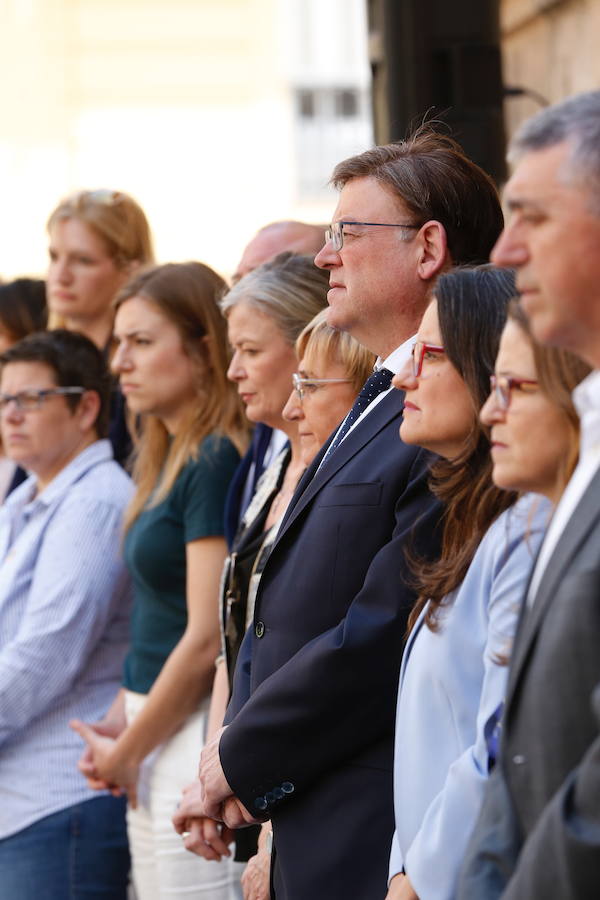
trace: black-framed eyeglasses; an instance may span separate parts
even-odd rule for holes
[[[0,393],[0,413],[4,412],[12,401],[20,412],[27,412],[39,409],[48,397],[58,395],[80,395],[86,392],[86,388],[79,386],[74,386],[70,387],[60,387],[44,389],[32,389],[21,391],[15,394],[10,394]]]
[[[503,411],[509,410],[512,391],[516,389],[526,393],[535,393],[539,387],[539,381],[532,379],[527,379],[510,376],[502,376],[490,375],[490,387],[497,403]]]
[[[422,226],[412,223],[386,223],[366,222],[344,221],[338,221],[332,223],[325,233],[326,242],[331,242],[333,250],[338,252],[342,249],[344,241],[344,226],[375,227],[386,227],[413,229],[417,230]]]
[[[353,379],[333,378],[310,378],[301,376],[299,373],[293,373],[292,376],[293,387],[297,394],[300,401],[302,402],[306,395],[312,392],[322,385],[338,383],[351,383]]]
[[[424,358],[429,354],[441,354],[445,352],[444,346],[432,344],[417,340],[413,346],[412,353],[412,372],[415,379],[421,375]]]

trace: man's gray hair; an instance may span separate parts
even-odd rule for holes
[[[524,153],[544,149],[566,141],[571,148],[565,173],[569,179],[585,184],[590,189],[594,212],[600,216],[600,91],[592,91],[576,95],[543,110],[524,123],[511,141],[509,151],[509,160],[515,163]]]

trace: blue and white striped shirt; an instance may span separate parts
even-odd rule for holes
[[[109,440],[94,442],[69,463],[39,495],[35,496],[36,480],[33,476],[16,489],[0,508],[0,839],[14,834],[42,818],[93,796],[76,766],[83,749],[82,740],[67,725],[72,717],[94,722],[103,716],[119,688],[128,638],[132,588],[121,555],[123,513],[134,489],[130,479],[113,459]]]

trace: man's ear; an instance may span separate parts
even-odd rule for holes
[[[448,252],[446,231],[443,225],[435,220],[430,220],[422,226],[417,237],[420,247],[420,255],[418,263],[418,274],[424,281],[428,281],[435,277],[450,261]]]

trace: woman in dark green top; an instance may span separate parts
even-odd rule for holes
[[[126,791],[130,800],[128,823],[137,900],[151,900],[163,896],[228,900],[238,875],[231,860],[216,865],[187,853],[169,821],[184,786],[196,775],[219,640],[217,601],[220,572],[226,552],[223,534],[223,511],[226,489],[246,442],[246,425],[236,392],[226,379],[227,359],[226,329],[216,301],[225,284],[211,269],[198,263],[159,266],[132,279],[118,295],[115,328],[118,345],[113,362],[130,412],[138,417],[140,428],[134,472],[137,491],[126,518],[125,557],[134,581],[135,599],[130,652],[126,660],[124,686],[103,723],[78,728],[89,744],[80,767],[94,786],[107,785]]]

